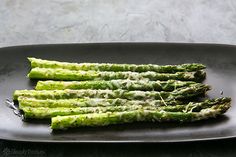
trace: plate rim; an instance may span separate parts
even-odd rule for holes
[[[193,43],[187,42],[128,42],[111,41],[107,42],[92,42],[70,43],[52,43],[46,44],[48,43],[36,44],[32,44],[12,45],[0,47],[0,49],[7,49],[16,48],[33,47],[51,46],[66,45],[73,45],[71,46],[78,45],[104,45],[116,44],[114,45],[124,44],[128,45],[129,44],[152,44],[169,45],[184,45],[188,46],[192,45],[199,46],[218,46],[231,47],[236,48],[236,44],[227,44],[223,43],[205,42],[197,42]]]

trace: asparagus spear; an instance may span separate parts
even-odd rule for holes
[[[43,90],[39,91],[35,90],[17,90],[14,92],[13,99],[16,100],[19,96],[32,97],[39,99],[60,99],[81,98],[85,97],[98,98],[122,98],[131,100],[134,99],[139,99],[137,100],[145,99],[149,99],[164,100],[168,101],[178,99],[185,99],[201,95],[203,94],[211,88],[207,85],[202,84],[198,83],[185,88],[186,87],[179,88],[171,92],[167,92],[163,91],[159,92],[155,91],[138,91],[116,90],[93,90],[89,89],[73,90],[68,89],[64,90]]]
[[[190,71],[196,71],[200,70],[205,69],[205,65],[196,63],[189,64],[173,65],[161,65],[163,66],[152,64],[143,64],[139,65],[133,64],[121,64],[101,63],[79,63],[81,64],[75,63],[61,62],[38,59],[29,57],[28,60],[30,61],[32,69],[33,68],[37,67],[46,68],[60,68],[72,70],[83,70],[88,71],[86,70],[105,71],[134,71],[139,72],[154,71],[160,73],[173,73],[181,71],[181,72]]]
[[[59,100],[47,99],[45,100],[32,98],[26,97],[19,97],[18,99],[19,103],[19,107],[20,109],[24,107],[46,107],[51,108],[62,107],[66,108],[87,107],[98,107],[117,106],[122,106],[126,105],[129,106],[134,105],[149,106],[153,106],[157,107],[160,106],[164,106],[168,105],[173,106],[178,104],[182,104],[183,102],[176,100],[169,101],[164,102],[161,100],[148,100],[144,101],[136,100],[130,100],[117,98],[115,99],[109,99],[93,98],[89,98],[69,99],[57,99]]]
[[[204,102],[200,102],[201,105],[198,104],[197,102],[193,103],[191,102],[187,103],[175,100],[164,102],[161,100],[148,100],[144,101],[136,100],[131,100],[116,98],[118,99],[108,99],[92,98],[72,99],[64,99],[54,100],[50,99],[44,100],[32,98],[24,97],[20,97],[18,98],[19,104],[19,108],[22,109],[24,107],[31,107],[38,108],[36,107],[55,108],[60,107],[67,108],[88,107],[98,107],[119,106],[131,106],[135,105],[144,106],[150,106],[157,107],[166,106],[164,107],[170,106],[168,107],[179,105],[183,105],[190,109],[195,106],[207,106],[216,104],[217,103],[225,101],[227,101],[231,98],[221,98],[209,100],[205,100]]]
[[[53,117],[60,115],[60,116],[73,115],[83,114],[92,113],[99,113],[112,112],[131,111],[136,110],[141,108],[142,107],[138,105],[134,105],[132,106],[116,106],[98,107],[86,107],[68,108],[61,108],[63,107],[54,108],[36,107],[38,108],[30,107],[22,107],[21,110],[23,110],[25,119],[29,118],[30,119],[45,119]]]
[[[171,74],[172,73],[159,73],[148,71],[150,72],[144,72],[140,73],[136,72],[118,72],[96,71],[79,71],[64,69],[41,68],[40,68],[34,68],[29,72],[28,77],[31,79],[40,79],[61,80],[76,81],[97,80],[108,80],[121,79],[140,80],[145,79],[153,81],[159,80],[164,81],[173,79],[174,80],[191,81],[200,82],[204,80],[206,75],[207,74],[203,71],[185,72],[179,72]]]
[[[209,108],[203,109],[198,112],[170,112],[154,110],[145,110],[141,109],[132,111],[116,112],[110,113],[112,112],[100,113],[86,114],[78,115],[62,116],[52,117],[51,124],[51,128],[56,130],[57,129],[65,129],[73,127],[92,126],[104,126],[112,124],[131,123],[131,122],[142,121],[150,121],[157,122],[155,121],[162,122],[167,121],[188,122],[197,121],[205,119],[213,118],[223,114],[230,108],[230,101],[228,102],[223,102],[213,106]]]
[[[124,80],[111,80],[109,81],[38,81],[36,86],[35,89],[38,90],[51,90],[78,89],[109,89],[114,90],[118,89],[133,90],[141,90],[146,91],[150,90],[161,91],[172,91],[176,89],[177,88],[183,87],[187,87],[192,84],[195,84],[195,82],[189,81],[178,81],[174,80],[162,81],[150,81],[142,80],[138,81]]]
[[[54,117],[60,115],[60,116],[75,115],[82,114],[95,113],[116,112],[131,111],[143,109],[144,110],[166,111],[169,112],[197,112],[203,109],[210,107],[214,105],[230,102],[230,98],[218,98],[220,99],[207,100],[203,102],[191,102],[187,104],[181,104],[174,106],[152,106],[148,104],[143,105],[128,103],[124,104],[121,106],[115,106],[97,107],[99,106],[93,107],[81,107],[71,108],[65,107],[67,108],[61,107],[52,108],[44,107],[40,107],[20,106],[20,107],[24,112],[24,117],[27,118],[32,118],[41,119]]]

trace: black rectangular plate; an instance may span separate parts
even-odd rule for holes
[[[166,43],[96,43],[94,44],[67,44],[45,45],[36,45],[9,47],[0,49],[0,138],[9,140],[39,142],[177,142],[207,140],[220,139],[236,137],[236,108],[235,104],[236,90],[236,46],[228,45],[204,44],[188,44]],[[212,85],[213,89],[208,94],[209,97],[220,97],[223,90],[223,96],[230,96],[233,100],[231,109],[223,116],[218,118],[199,122],[182,124],[176,123],[139,123],[92,128],[82,128],[56,132],[52,132],[47,122],[24,122],[14,114],[12,110],[5,105],[5,100],[12,97],[13,91],[17,89],[33,89],[35,85],[34,82],[30,81],[26,76],[30,68],[26,56],[38,57],[39,58],[73,62],[100,62],[148,64],[146,63],[161,64],[176,64],[197,62],[202,63],[207,65],[207,78],[205,83]]]

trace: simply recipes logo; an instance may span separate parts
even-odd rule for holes
[[[29,156],[42,157],[46,157],[46,152],[42,150],[35,150],[25,149],[19,150],[12,148],[4,148],[2,151],[2,153],[3,157],[14,157],[25,156]]]

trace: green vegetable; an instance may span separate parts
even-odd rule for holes
[[[136,100],[131,100],[116,98],[118,99],[109,99],[93,98],[89,98],[69,99],[59,99],[55,100],[51,99],[47,99],[45,100],[32,98],[26,97],[19,97],[18,99],[19,103],[19,107],[20,109],[24,107],[44,107],[51,108],[62,107],[66,108],[66,107],[70,108],[83,107],[98,107],[117,106],[122,106],[126,105],[129,106],[133,105],[152,106],[156,106],[154,107],[162,106],[171,105],[171,106],[179,104],[183,104],[181,103],[183,102],[175,100],[163,102],[162,100],[148,100],[144,101]]]
[[[44,107],[31,107],[33,104],[30,106],[20,106],[20,107],[24,112],[24,117],[27,118],[33,118],[40,119],[49,118],[57,116],[77,115],[80,114],[97,113],[116,112],[131,111],[143,109],[144,110],[166,111],[169,112],[193,112],[210,107],[214,105],[230,102],[230,98],[219,98],[221,99],[205,100],[207,101],[197,103],[191,102],[187,104],[181,105],[181,104],[174,106],[153,106],[146,103],[146,105],[144,101],[142,105],[138,104],[127,103],[120,106],[112,106],[100,107],[96,106],[90,107],[76,107],[72,108],[66,107],[67,108],[61,107],[52,108]]]
[[[146,81],[142,80],[138,81],[128,80],[113,80],[109,81],[38,81],[38,82],[35,88],[37,90],[54,90],[75,89],[109,89],[114,90],[118,89],[131,90],[142,90],[146,91],[150,90],[161,91],[172,91],[178,88],[183,87],[187,87],[190,85],[195,84],[195,82],[187,81],[178,81],[174,80],[162,81]]]
[[[160,73],[170,73],[192,71],[196,71],[201,70],[206,68],[205,65],[201,64],[194,63],[190,64],[172,65],[161,65],[163,66],[152,64],[143,64],[139,65],[133,64],[121,64],[101,63],[74,63],[62,62],[45,60],[28,57],[29,60],[32,68],[38,67],[43,68],[59,68],[73,70],[82,70],[86,71],[90,70],[101,71],[132,71],[139,72],[154,71]]]
[[[65,69],[40,68],[34,68],[29,72],[28,77],[31,79],[39,79],[60,80],[76,81],[97,80],[112,80],[123,79],[138,80],[142,80],[144,79],[153,81],[160,80],[160,81],[173,80],[192,81],[199,82],[203,81],[205,78],[206,74],[204,71],[184,72],[179,72],[171,74],[172,73],[159,73],[148,71],[150,72],[144,72],[140,73],[136,72],[118,72],[96,71],[76,71]]]
[[[65,129],[73,127],[94,126],[104,126],[114,124],[129,123],[139,121],[145,121],[162,122],[167,121],[188,122],[197,121],[205,119],[213,118],[223,114],[224,113],[230,108],[230,101],[226,102],[223,102],[213,106],[209,108],[203,109],[198,112],[171,112],[151,110],[146,110],[140,109],[132,111],[116,112],[97,113],[89,114],[74,115],[66,116],[61,116],[53,117],[51,121],[51,128],[55,130],[60,129]]]
[[[148,99],[164,100],[168,101],[178,99],[185,99],[205,94],[210,88],[208,85],[206,85],[198,83],[185,88],[186,87],[179,88],[171,92],[167,92],[161,91],[162,92],[152,91],[138,91],[116,90],[93,90],[89,89],[81,90],[72,90],[68,89],[64,90],[43,90],[39,91],[35,90],[17,90],[15,91],[13,97],[15,101],[20,96],[29,97],[33,97],[39,99],[60,99],[81,98],[87,97],[96,98],[105,98],[110,99],[119,98],[130,99],[128,100],[137,99],[141,100]]]
[[[74,115],[92,113],[97,113],[114,112],[129,111],[136,110],[141,108],[141,106],[135,105],[133,106],[116,106],[98,107],[86,107],[68,108],[64,108],[60,107],[56,108],[50,108],[40,107],[36,108],[32,107],[22,107],[22,109],[24,112],[24,118],[37,119],[44,119],[54,117],[59,115],[63,116],[70,115]]]

